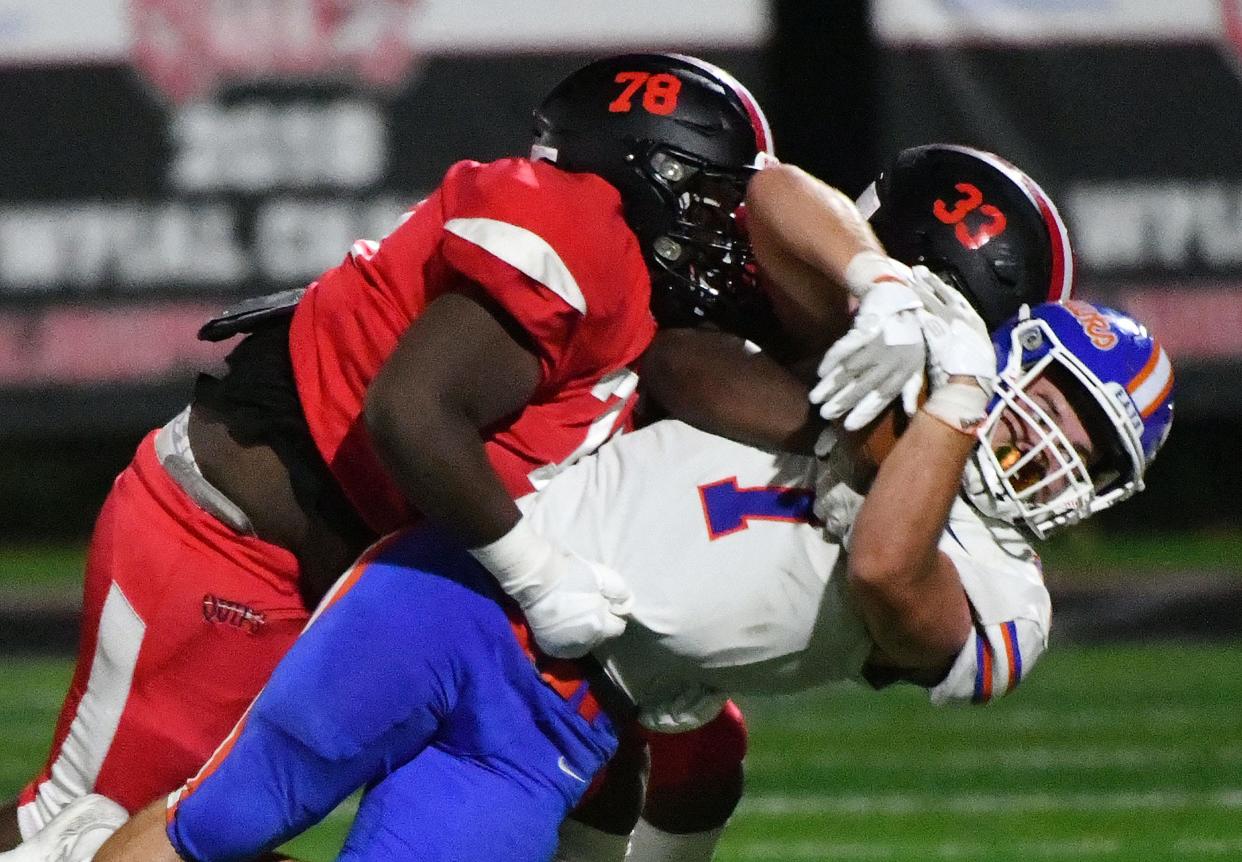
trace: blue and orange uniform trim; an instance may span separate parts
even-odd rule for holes
[[[1015,621],[1011,620],[998,625],[978,626],[975,633],[976,665],[976,676],[972,703],[985,704],[993,699],[997,686],[999,671],[1000,696],[1008,695],[1020,682],[1023,675],[1023,659]]]

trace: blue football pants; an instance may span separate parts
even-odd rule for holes
[[[555,850],[558,826],[614,751],[617,737],[607,715],[582,708],[587,686],[563,697],[546,682],[516,636],[490,575],[456,544],[424,527],[389,536],[364,556],[330,594],[318,616],[292,647],[235,731],[198,776],[170,801],[169,837],[183,858],[205,862],[252,858],[274,848],[318,822],[359,786],[367,788],[340,858],[348,860],[417,860],[462,862],[548,860]]]

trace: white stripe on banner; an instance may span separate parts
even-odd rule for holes
[[[567,51],[607,54],[628,50],[678,50],[696,52],[706,49],[755,48],[767,43],[773,28],[770,0],[632,0],[623,4],[610,0],[420,0],[409,5],[402,28],[409,46],[419,55],[524,52],[557,53]],[[129,62],[136,40],[133,14],[150,14],[150,8],[175,9],[174,21],[187,16],[205,30],[231,18],[235,29],[246,22],[269,22],[254,38],[286,45],[290,31],[307,22],[308,13],[297,3],[188,4],[180,0],[153,1],[140,13],[128,8],[130,0],[0,0],[0,65],[19,64]],[[180,34],[172,33],[168,42],[175,47]]]
[[[41,63],[83,63],[123,59],[129,52],[133,36],[126,10],[127,0],[0,0],[0,64]]]
[[[771,3],[764,0],[631,0],[622,4],[611,0],[470,0],[423,0],[411,22],[410,41],[420,52],[435,53],[470,51],[563,51],[571,45],[575,51],[607,53],[625,49],[694,51],[701,48],[756,47],[766,42],[772,29]]]
[[[52,765],[50,779],[40,784],[35,802],[24,808],[21,815],[23,832],[33,818],[45,823],[65,805],[93,790],[104,760],[111,746],[130,692],[134,672],[146,627],[115,582],[109,589],[100,620],[96,646],[86,687],[59,753]]]
[[[548,288],[581,314],[587,314],[586,301],[572,274],[554,249],[541,237],[529,230],[506,222],[487,218],[456,218],[445,223],[446,230],[483,249]]]
[[[874,0],[872,7],[873,27],[881,42],[893,45],[925,45],[932,46],[1013,44],[1038,44],[1077,42],[1209,42],[1225,37],[1220,0],[1078,0],[1074,3],[1063,0]]]

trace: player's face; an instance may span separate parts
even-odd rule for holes
[[[1016,491],[1021,492],[1046,482],[1035,494],[1036,502],[1048,502],[1067,489],[1069,478],[1054,478],[1048,482],[1049,476],[1064,476],[1063,464],[1057,453],[1057,447],[1049,445],[1046,437],[1040,433],[1039,426],[1053,425],[1060,430],[1066,444],[1073,448],[1090,472],[1096,461],[1096,450],[1081,412],[1063,388],[1045,372],[1025,387],[1025,394],[1036,421],[1024,421],[1011,407],[1003,411],[990,443],[1002,468],[1007,470],[1031,456],[1010,479]]]

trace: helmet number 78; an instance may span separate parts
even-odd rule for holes
[[[641,87],[642,91],[641,105],[647,112],[660,115],[669,115],[675,110],[681,85],[680,79],[669,73],[653,73],[641,71],[621,71],[616,76],[614,82],[625,85],[620,94],[608,106],[609,112],[620,113],[632,111],[634,97]]]

